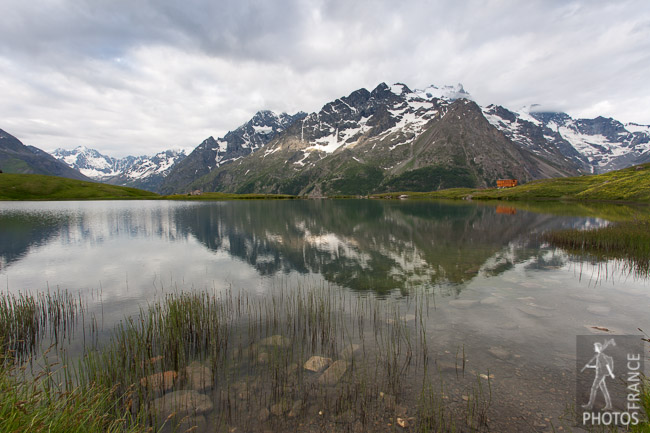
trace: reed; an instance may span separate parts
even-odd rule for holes
[[[562,230],[550,232],[543,235],[543,239],[553,245],[564,249],[574,255],[587,255],[602,260],[617,260],[622,262],[625,269],[640,277],[648,277],[650,273],[650,221],[646,219],[636,219],[638,220],[617,223],[601,228],[590,230]]]
[[[0,345],[3,349],[4,357],[2,362],[21,362],[36,354],[42,338],[46,335],[51,335],[55,344],[72,337],[75,326],[80,315],[83,315],[84,307],[80,299],[65,291],[48,292],[33,295],[25,293],[11,294],[3,294],[0,298]]]
[[[5,433],[27,431],[37,433],[93,433],[97,432],[118,433],[138,433],[148,431],[143,422],[129,423],[122,417],[115,415],[117,402],[120,400],[115,388],[109,388],[97,385],[76,388],[68,391],[63,390],[56,380],[57,376],[49,367],[34,377],[23,367],[4,365],[0,367],[0,432]]]

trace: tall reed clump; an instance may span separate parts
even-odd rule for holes
[[[48,292],[34,295],[24,293],[12,294],[3,294],[0,298],[0,344],[5,355],[3,362],[20,362],[35,354],[44,335],[49,333],[56,344],[63,339],[68,338],[72,335],[78,316],[83,314],[83,306],[82,301],[65,291]]]
[[[613,259],[622,261],[627,269],[637,276],[646,278],[650,273],[650,219],[638,220],[613,224],[609,226],[591,230],[580,230],[574,229],[553,231],[543,235],[543,239],[555,246],[565,249],[571,254],[592,256],[600,260],[609,260]]]
[[[97,385],[75,388],[66,392],[56,380],[56,375],[48,365],[40,374],[33,377],[26,367],[18,367],[9,363],[0,363],[0,433],[28,432],[39,433],[94,433],[98,432],[115,433],[136,433],[145,432],[144,423],[127,423],[124,418],[116,415],[116,405],[119,400],[115,389]]]

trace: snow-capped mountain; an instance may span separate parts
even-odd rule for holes
[[[233,192],[273,192],[295,194],[358,194],[379,191],[402,190],[429,190],[457,186],[492,186],[499,177],[514,177],[523,182],[543,177],[564,176],[578,173],[574,165],[552,144],[547,145],[548,151],[557,156],[557,161],[553,162],[510,140],[487,121],[481,109],[461,86],[430,87],[424,90],[412,90],[403,84],[387,85],[382,83],[373,90],[360,89],[325,105],[319,112],[312,113],[297,121],[258,151],[231,164],[215,168],[192,185],[203,189]]]
[[[498,129],[514,142],[532,149],[535,153],[545,155],[548,144],[552,144],[568,157],[583,171],[593,173],[600,173],[623,168],[650,161],[650,126],[634,124],[624,124],[611,118],[598,117],[594,119],[573,119],[567,113],[539,112],[530,107],[514,112],[499,106],[490,105],[482,109],[485,117]]]
[[[249,155],[262,147],[296,121],[304,117],[305,113],[300,112],[294,115],[290,115],[285,113],[279,114],[267,110],[257,112],[249,121],[218,139],[210,137],[205,140],[181,162],[174,167],[161,185],[160,191],[164,193],[179,192],[185,192],[191,182],[219,167]]]
[[[89,178],[102,182],[118,185],[135,187],[152,191],[156,191],[173,166],[186,157],[184,151],[169,150],[161,152],[151,156],[129,156],[119,159],[104,155],[95,150],[80,146],[73,150],[57,149],[51,154],[56,158],[64,162],[72,168],[76,169]]]
[[[72,150],[67,150],[60,148],[51,153],[56,158],[64,162],[69,166],[79,171],[86,176],[94,180],[103,182],[122,173],[125,167],[129,166],[132,162],[132,157],[117,159],[104,155],[93,149],[90,149],[84,146],[80,146]]]

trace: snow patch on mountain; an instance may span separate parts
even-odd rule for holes
[[[119,159],[104,155],[97,151],[84,146],[80,146],[72,150],[57,149],[51,154],[56,158],[64,162],[70,167],[78,170],[86,176],[94,180],[121,185],[130,185],[134,182],[144,189],[148,186],[142,183],[160,182],[175,164],[185,158],[185,151],[169,150],[160,152],[152,156],[129,156]]]
[[[632,164],[646,162],[647,154],[650,150],[650,126],[631,124],[624,125],[616,120],[600,117],[593,119],[574,119],[565,113],[550,113],[531,110],[531,107],[524,107],[519,111],[513,112],[499,106],[489,105],[482,108],[484,117],[511,140],[530,149],[534,152],[540,154],[544,148],[549,148],[554,146],[588,172],[598,173],[626,167]]]

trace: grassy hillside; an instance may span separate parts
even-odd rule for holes
[[[11,174],[1,173],[0,178],[0,200],[73,200],[96,199],[135,199],[156,198],[160,196],[151,192],[130,188],[58,177],[32,174]]]
[[[599,175],[546,179],[534,181],[513,188],[499,189],[477,189],[459,188],[423,193],[404,192],[400,193],[380,194],[372,196],[379,198],[396,198],[403,194],[407,195],[411,198],[433,198],[462,199],[467,198],[489,200],[493,199],[510,200],[565,200],[650,202],[650,163],[640,165]]]

